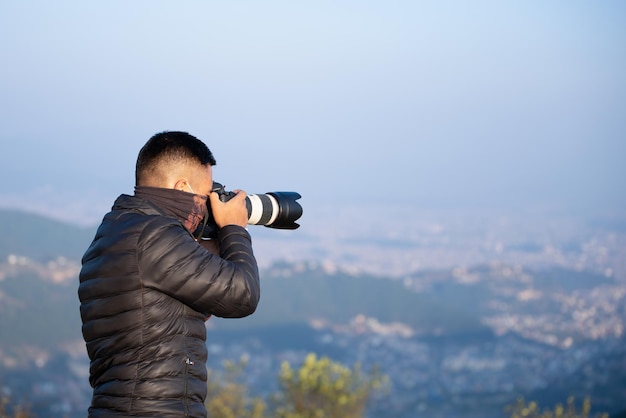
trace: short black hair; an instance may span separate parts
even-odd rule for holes
[[[141,149],[137,159],[135,174],[135,181],[138,186],[145,177],[155,170],[158,164],[171,161],[192,161],[204,165],[210,164],[212,166],[216,165],[216,161],[213,155],[209,149],[202,141],[186,132],[176,131],[165,131],[153,135]]]

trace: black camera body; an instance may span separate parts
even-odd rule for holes
[[[302,197],[298,192],[269,192],[265,194],[248,194],[245,201],[248,212],[248,225],[262,225],[270,228],[291,230],[296,229],[301,226],[294,221],[299,219],[303,212],[302,206],[296,201]],[[193,235],[199,238],[210,239],[216,237],[218,228],[213,218],[211,209],[207,200],[208,213],[203,221]],[[227,191],[223,185],[217,182],[213,182],[213,187],[212,191],[218,193],[220,200],[226,202],[233,198],[237,194],[231,191]]]

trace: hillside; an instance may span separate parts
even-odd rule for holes
[[[276,263],[261,271],[262,289],[261,302],[255,315],[237,320],[211,318],[208,322],[209,367],[217,368],[225,361],[249,355],[251,371],[249,386],[263,394],[282,359],[297,361],[299,354],[309,351],[331,355],[346,364],[376,365],[392,377],[395,387],[393,395],[394,417],[412,417],[414,412],[428,404],[432,416],[451,416],[450,411],[462,411],[489,411],[501,411],[504,403],[514,401],[518,395],[526,395],[547,405],[562,402],[567,394],[592,395],[596,406],[613,411],[623,407],[614,400],[624,396],[624,335],[620,336],[626,312],[624,287],[613,277],[588,270],[573,270],[553,265],[543,269],[532,269],[520,264],[492,263],[452,269],[421,270],[397,280],[363,273],[351,274],[341,268],[318,261]],[[77,295],[79,259],[95,232],[16,211],[0,211],[2,258],[0,262],[0,380],[10,388],[30,396],[42,381],[68,393],[51,395],[50,406],[58,399],[77,399],[76,418],[81,415],[90,394],[86,376],[88,365],[80,331],[79,303]],[[398,323],[411,329],[414,335],[384,333]],[[389,404],[380,404],[379,416],[387,416]],[[24,260],[7,259],[8,254],[22,255]],[[358,323],[355,317],[372,321]]]
[[[23,255],[36,260],[43,261],[63,257],[74,260],[79,260],[91,241],[95,232],[95,228],[82,228],[65,223],[53,220],[34,214],[16,210],[0,209],[0,260],[4,260],[10,254]]]
[[[476,313],[456,301],[451,303],[431,295],[426,296],[408,290],[399,282],[366,275],[356,277],[340,271],[328,272],[313,264],[305,267],[280,264],[262,272],[262,301],[255,315],[240,321],[213,320],[219,329],[236,331],[260,327],[306,325],[313,319],[322,320],[332,324],[345,324],[361,313],[384,322],[399,322],[407,324],[419,332],[427,334],[436,329],[448,333],[485,332]],[[48,260],[61,256],[77,262],[93,237],[94,231],[77,227],[20,211],[0,210],[0,226],[4,232],[0,237],[0,257],[5,260],[9,254],[26,255],[34,264],[13,272],[0,283],[0,291],[4,302],[0,307],[3,343],[12,345],[48,343],[53,346],[71,338],[80,338],[78,305],[76,293],[77,279],[55,284],[43,275]]]
[[[407,324],[423,334],[431,334],[435,329],[447,334],[466,333],[483,333],[489,330],[480,323],[480,318],[469,309],[458,306],[452,306],[439,298],[417,294],[404,288],[399,282],[371,277],[353,277],[342,273],[328,274],[316,269],[311,269],[298,272],[290,277],[274,277],[271,271],[262,273],[262,299],[257,312],[251,317],[236,321],[213,318],[210,323],[220,330],[243,332],[263,328],[289,327],[295,325],[306,326],[314,319],[330,324],[346,325],[359,314],[376,318],[383,323],[398,322]],[[0,307],[0,342],[3,346],[44,345],[51,347],[57,346],[66,341],[80,339],[80,321],[77,294],[77,279],[60,283],[52,283],[30,271],[8,276],[0,282],[0,293],[4,302]]]
[[[241,329],[272,325],[306,324],[315,318],[333,324],[346,324],[360,314],[375,318],[384,323],[398,322],[406,324],[413,328],[418,334],[429,335],[436,331],[445,334],[461,334],[483,333],[488,331],[471,305],[454,303],[430,294],[420,294],[406,288],[402,282],[363,274],[355,276],[339,271],[328,272],[313,263],[309,265],[276,265],[261,273],[262,287],[261,303],[253,316],[240,321],[216,320],[220,329]]]
[[[61,283],[55,283],[42,279],[31,273],[20,273],[0,281],[0,298],[3,302],[0,306],[0,345],[6,350],[10,350],[15,354],[20,352],[21,347],[32,346],[55,350],[63,344],[69,341],[73,341],[81,338],[79,304],[77,294],[77,281]]]

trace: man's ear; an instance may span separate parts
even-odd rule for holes
[[[189,187],[188,185],[188,181],[184,178],[181,178],[176,181],[173,188],[180,191],[187,191]]]

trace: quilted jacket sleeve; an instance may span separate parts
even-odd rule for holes
[[[138,263],[143,286],[156,289],[177,299],[199,312],[226,318],[244,317],[253,313],[257,307],[260,296],[260,287],[258,269],[253,253],[250,236],[246,230],[240,226],[230,225],[223,228],[219,231],[220,249],[220,256],[213,254],[197,243],[179,223],[165,222],[158,218],[139,235],[138,249]]]

